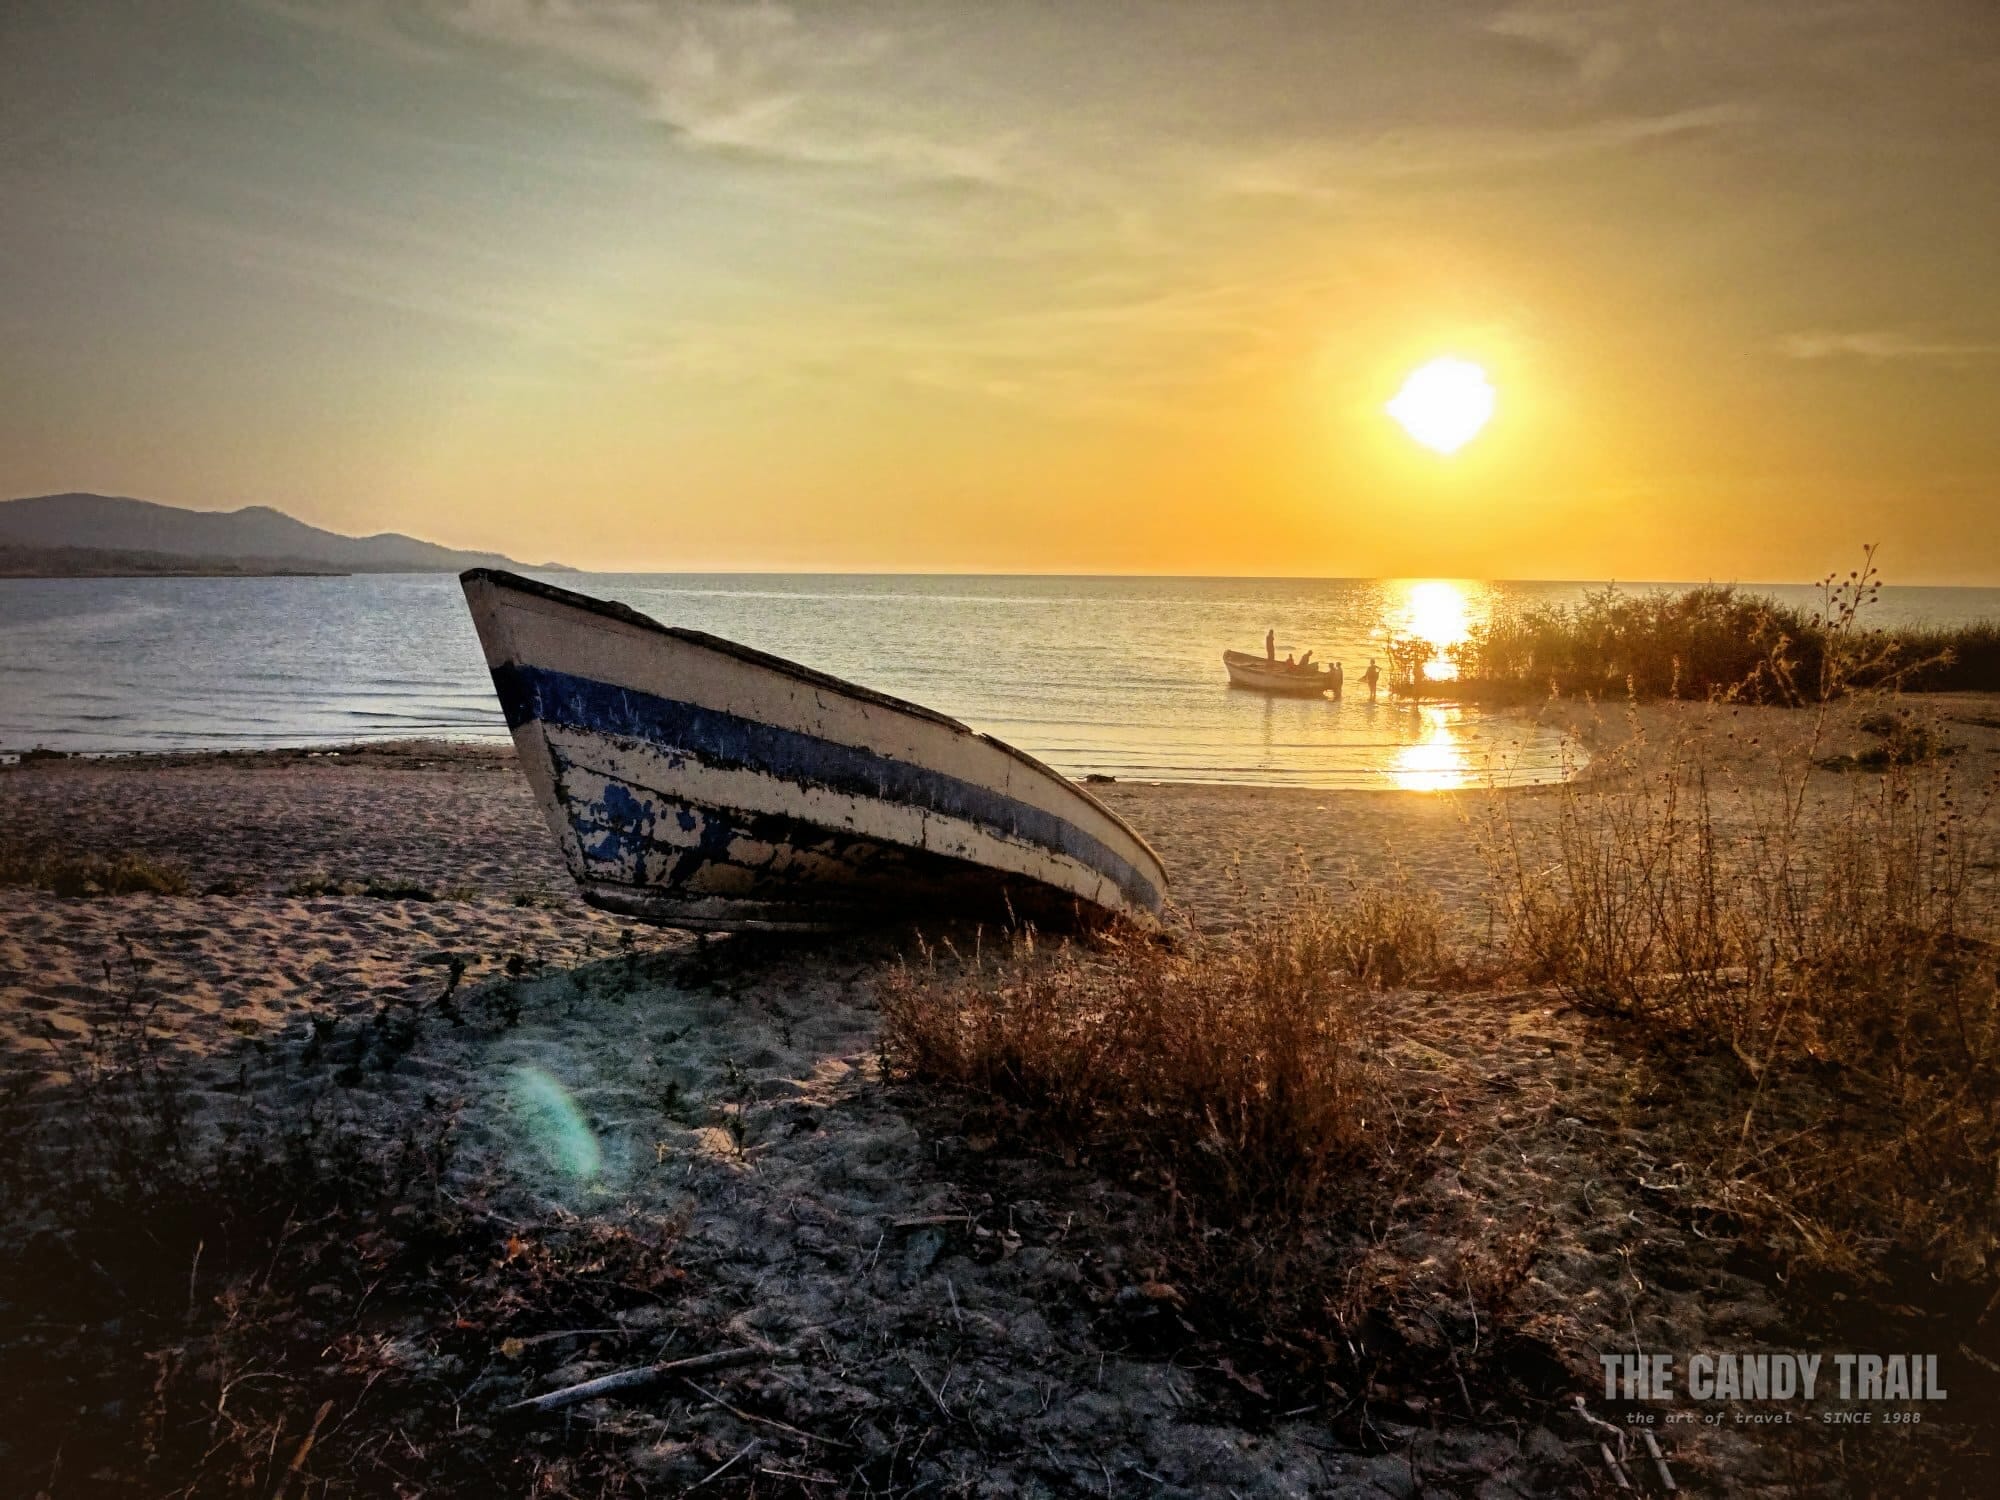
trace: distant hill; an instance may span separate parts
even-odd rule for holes
[[[0,578],[142,577],[147,576],[346,576],[347,571],[302,559],[241,557],[223,558],[104,548],[64,547],[26,547],[0,543]]]
[[[260,505],[227,512],[191,510],[137,499],[70,492],[0,501],[0,572],[42,571],[60,576],[124,571],[147,573],[179,571],[209,573],[456,572],[477,566],[571,572],[557,563],[525,564],[498,554],[457,550],[396,533],[353,537],[311,526],[272,508]]]

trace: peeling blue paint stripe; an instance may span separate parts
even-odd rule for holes
[[[1157,911],[1163,896],[1151,880],[1109,846],[1067,820],[988,787],[872,751],[712,709],[544,668],[518,664],[492,667],[495,688],[511,729],[535,722],[647,741],[663,752],[693,755],[706,765],[756,770],[795,782],[926,809],[1069,856],[1114,882],[1132,903]]]

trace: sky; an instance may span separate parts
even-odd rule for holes
[[[0,30],[0,496],[87,489],[210,509],[265,503],[342,532],[386,530],[593,568],[1803,580],[1852,565],[1871,542],[1891,583],[2000,583],[2000,15],[1992,0],[1381,0],[927,0],[782,4],[606,0],[4,0]],[[1414,444],[1384,409],[1411,368],[1445,355],[1483,365],[1497,396],[1491,425],[1450,457]]]

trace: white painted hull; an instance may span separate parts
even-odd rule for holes
[[[815,930],[934,912],[1060,920],[1157,917],[1165,898],[1166,873],[1147,844],[1097,799],[1021,752],[933,712],[701,633],[667,628],[622,607],[494,570],[476,569],[461,579],[525,773],[587,901],[604,908],[672,926],[706,929]]]
[[[1224,654],[1224,664],[1232,684],[1269,693],[1299,696],[1319,696],[1331,687],[1333,681],[1331,671],[1322,665],[1303,669],[1269,661],[1265,658],[1232,651]]]

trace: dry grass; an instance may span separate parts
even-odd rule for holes
[[[1528,1217],[1501,1223],[1460,1184],[1456,1167],[1482,1152],[1492,1113],[1485,1091],[1448,1054],[1408,1036],[1413,1019],[1438,1022],[1437,997],[1402,988],[1420,976],[1456,981],[1434,899],[1399,879],[1338,893],[1302,886],[1281,915],[1226,940],[1159,941],[1126,933],[1047,949],[1024,937],[999,957],[945,951],[890,973],[881,986],[885,1071],[904,1084],[947,1160],[960,1157],[981,1183],[1060,1205],[1123,1271],[1083,1291],[1109,1341],[1223,1371],[1250,1412],[1323,1404],[1334,1431],[1363,1449],[1380,1448],[1382,1412],[1443,1423],[1543,1419],[1571,1378],[1551,1320],[1533,1321],[1529,1280],[1546,1227]]]
[[[1412,883],[1404,871],[1397,867],[1385,883],[1350,882],[1344,898],[1338,902],[1308,894],[1305,898],[1311,919],[1325,924],[1331,960],[1355,982],[1374,989],[1392,988],[1455,975],[1460,965],[1444,940],[1445,920],[1441,901],[1435,892]]]
[[[309,899],[328,896],[415,901],[429,903],[440,899],[440,891],[432,886],[407,879],[375,876],[364,879],[338,879],[316,871],[294,879],[287,884],[284,893],[294,898]],[[444,893],[445,899],[461,899],[475,893],[467,886]]]
[[[27,886],[70,898],[113,896],[138,893],[185,895],[193,888],[187,869],[177,863],[158,860],[134,850],[111,855],[65,854],[46,848],[0,847],[0,885]]]
[[[1690,724],[1663,743],[1649,743],[1638,718],[1599,789],[1564,788],[1550,819],[1530,825],[1503,804],[1487,840],[1516,952],[1532,975],[1635,1027],[1661,1065],[1692,1056],[1722,1055],[1738,1080],[1689,1110],[1688,1149],[1703,1167],[1710,1202],[1742,1217],[1789,1260],[1859,1274],[1898,1254],[1941,1276],[1979,1283],[2000,1277],[2000,991],[1996,978],[1995,788],[1962,786],[1939,728],[1859,685],[1880,673],[1883,646],[1857,623],[1874,586],[1868,573],[1830,590],[1826,634],[1813,672],[1781,653],[1764,664],[1762,681],[1810,699],[1810,716],[1797,740],[1770,746],[1752,769],[1725,770],[1709,755],[1709,725]],[[1839,714],[1870,726],[1891,748],[1830,779],[1824,750]]]
[[[1233,941],[1171,944],[1127,932],[1047,949],[1025,935],[1000,958],[944,952],[892,972],[882,986],[884,1060],[891,1077],[938,1086],[963,1102],[975,1138],[1030,1156],[1054,1156],[1150,1204],[1149,1219],[1119,1232],[1139,1243],[1182,1330],[1222,1338],[1244,1356],[1307,1372],[1343,1362],[1353,1326],[1370,1316],[1369,1289],[1343,1270],[1355,1253],[1352,1229],[1418,1165],[1422,1111],[1383,1058],[1378,985],[1435,964],[1440,950],[1434,904],[1396,890],[1360,890],[1346,903],[1303,889],[1285,915]]]
[[[1284,916],[1232,944],[1169,944],[1130,933],[1112,934],[1092,946],[1039,947],[1032,932],[1018,939],[1001,961],[929,951],[918,967],[895,970],[883,989],[885,1056],[894,1072],[975,1092],[1015,1108],[1064,1141],[1118,1153],[1157,1177],[1194,1225],[1310,1214],[1336,1174],[1385,1155],[1397,1136],[1372,1057],[1373,991],[1438,969],[1442,950],[1435,898],[1400,885],[1356,888],[1344,903],[1305,887]]]

